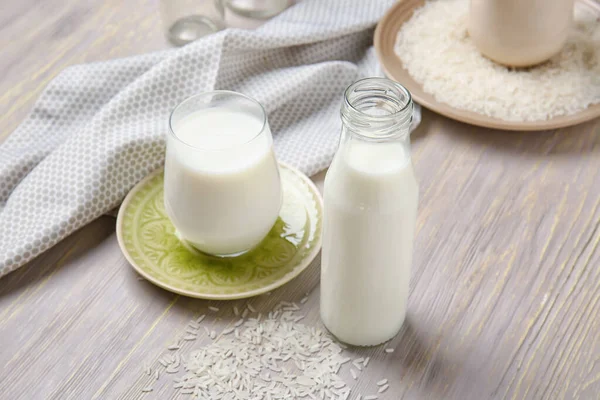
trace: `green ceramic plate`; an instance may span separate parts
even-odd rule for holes
[[[284,200],[278,220],[268,235],[256,249],[237,257],[229,258],[213,257],[202,253],[182,243],[175,235],[175,229],[165,212],[163,201],[163,170],[157,171],[136,185],[126,197],[120,209],[117,220],[117,237],[123,253],[132,266],[147,280],[169,291],[193,297],[209,299],[236,299],[254,296],[274,289],[286,283],[301,273],[317,255],[321,246],[322,200],[317,188],[304,174],[286,164],[280,164]]]

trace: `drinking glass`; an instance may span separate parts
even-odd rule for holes
[[[277,162],[273,150],[273,141],[265,110],[258,102],[242,94],[229,91],[213,91],[190,97],[177,106],[170,116],[170,129],[167,140],[164,181],[164,201],[167,214],[175,227],[179,237],[202,252],[219,256],[232,256],[241,254],[257,246],[268,233],[277,220],[282,202],[281,181]]]
[[[196,40],[201,37],[220,30],[224,28],[224,7],[221,0],[161,0],[160,5],[161,17],[164,27],[166,36],[171,43],[177,46],[181,46]]]
[[[269,18],[281,12],[287,8],[292,4],[292,0],[223,0],[228,9],[229,9],[235,13],[246,17],[255,18]]]

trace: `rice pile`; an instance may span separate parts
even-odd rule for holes
[[[529,69],[510,69],[497,64],[481,55],[468,35],[467,28],[469,0],[430,0],[406,22],[398,34],[395,49],[410,75],[423,87],[424,91],[433,95],[437,100],[458,108],[509,121],[537,121],[577,113],[593,104],[600,103],[600,24],[594,12],[579,3],[576,7],[574,27],[563,50],[546,63]]]
[[[387,378],[380,380],[370,394],[365,396],[356,393],[339,375],[343,367],[356,381],[361,371],[369,364],[369,357],[352,359],[344,354],[345,346],[339,344],[325,331],[299,323],[305,317],[299,314],[300,305],[284,301],[278,304],[268,315],[253,314],[257,311],[248,304],[242,315],[235,306],[233,312],[239,319],[218,333],[203,326],[206,336],[214,340],[210,344],[183,355],[178,351],[186,341],[192,341],[204,332],[201,328],[205,315],[190,322],[181,341],[168,347],[173,352],[162,357],[157,361],[163,366],[153,370],[146,367],[146,374],[153,380],[159,380],[159,370],[174,375],[173,386],[181,395],[189,395],[199,399],[216,400],[334,399],[339,400],[357,399],[366,400],[380,399],[389,387]],[[153,392],[152,385],[143,388],[141,392]],[[386,349],[385,353],[390,354],[394,349]]]

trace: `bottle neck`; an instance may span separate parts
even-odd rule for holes
[[[355,132],[344,125],[342,129],[342,133],[339,148],[336,154],[336,162],[346,165],[366,173],[378,173],[387,171],[393,169],[400,169],[411,162],[410,138],[408,133],[381,140],[368,140],[362,135]]]
[[[410,150],[410,136],[409,127],[403,128],[398,130],[396,135],[392,137],[383,138],[375,140],[366,136],[361,132],[356,130],[356,128],[344,123],[342,126],[342,131],[340,145],[355,144],[361,144],[361,143],[375,147],[390,144],[402,145],[406,150]]]
[[[372,162],[378,162],[387,163],[392,159],[400,160],[410,160],[410,126],[412,119],[413,105],[410,93],[401,85],[385,78],[368,78],[356,82],[347,88],[341,110],[341,115],[343,124],[340,145],[343,155],[348,151],[357,152],[346,148],[351,147],[360,147],[360,153],[371,159],[370,155],[364,152],[376,153]]]

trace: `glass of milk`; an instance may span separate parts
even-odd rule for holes
[[[202,252],[219,256],[235,256],[247,251],[258,245],[276,222],[282,202],[281,180],[276,159],[273,150],[273,141],[265,110],[258,102],[244,95],[228,91],[214,91],[190,97],[177,106],[170,116],[170,131],[167,137],[164,183],[164,201],[167,214],[174,225],[178,236]]]
[[[321,317],[328,330],[340,340],[349,344],[361,346],[376,345],[392,338],[401,328],[406,314],[418,196],[418,187],[411,160],[409,131],[413,108],[410,93],[398,83],[382,78],[368,78],[354,83],[346,89],[341,112],[343,125],[340,145],[325,179],[324,192],[324,223],[321,272]]]

